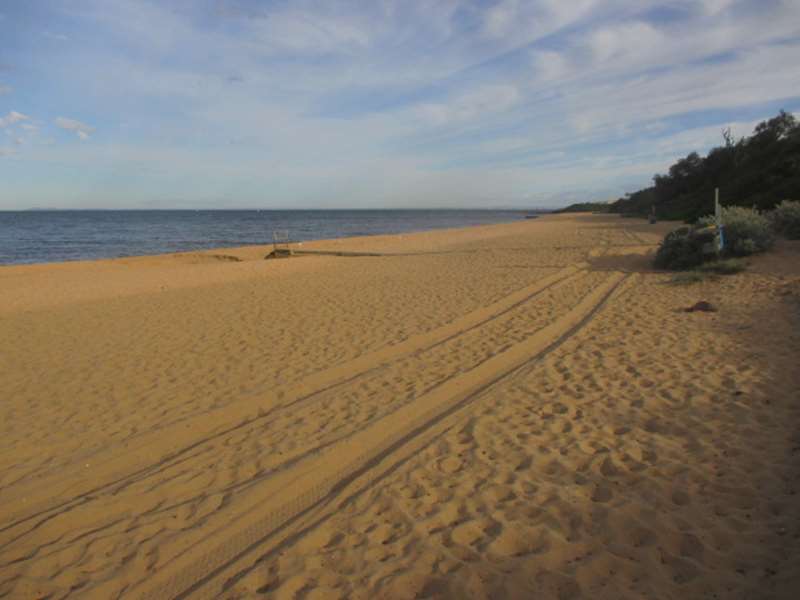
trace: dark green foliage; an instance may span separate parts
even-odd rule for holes
[[[769,213],[768,217],[772,226],[775,231],[789,239],[796,240],[800,240],[800,202],[785,200]]]
[[[768,250],[774,243],[774,236],[768,219],[756,210],[742,207],[727,207],[722,209],[722,222],[724,226],[724,234],[725,246],[722,255],[728,257],[735,256],[747,256]],[[698,221],[699,226],[713,226],[715,221],[713,216],[705,216]]]
[[[608,203],[600,202],[585,202],[583,203],[575,203],[554,212],[559,213],[590,212],[610,212],[610,206]]]
[[[661,269],[684,270],[696,267],[708,260],[709,256],[713,256],[713,247],[715,240],[715,235],[713,231],[706,229],[698,229],[687,227],[682,227],[667,234],[657,251],[654,263],[656,267]]]
[[[701,265],[691,270],[677,272],[668,283],[675,285],[688,285],[701,282],[709,279],[713,281],[718,279],[722,275],[731,275],[739,273],[746,270],[747,264],[741,260],[737,259],[727,259],[723,260],[716,260]]]
[[[728,259],[709,262],[698,267],[696,271],[702,273],[710,273],[720,275],[730,275],[739,273],[745,270],[748,264],[738,259]]]
[[[655,187],[650,187],[627,195],[625,199],[621,199],[610,205],[610,210],[615,213],[619,213],[627,216],[634,215],[641,217],[645,217],[650,214],[652,207],[655,203]],[[665,218],[660,213],[658,217]]]
[[[675,274],[668,283],[675,285],[690,285],[704,281],[708,276],[696,270],[692,270],[690,271],[683,271]]]
[[[646,218],[654,205],[659,219],[682,220],[693,223],[702,216],[713,212],[714,189],[719,188],[722,202],[726,205],[748,206],[763,210],[773,209],[778,202],[788,197],[800,197],[800,126],[792,114],[781,111],[777,116],[758,125],[750,137],[734,140],[729,131],[723,132],[724,145],[711,150],[705,158],[692,153],[673,164],[667,173],[654,176],[654,185],[629,195],[612,204],[610,210],[616,213],[634,213]]]

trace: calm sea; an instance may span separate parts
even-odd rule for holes
[[[0,211],[0,264],[32,263],[107,258],[270,243],[273,230],[288,230],[290,238],[297,241],[383,234],[389,234],[515,221],[522,218],[531,211],[493,210],[223,210],[87,211]]]

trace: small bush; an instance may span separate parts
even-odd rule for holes
[[[715,237],[713,231],[694,229],[683,227],[669,233],[662,242],[656,254],[654,263],[657,268],[664,269],[685,270],[699,266],[708,259],[708,253],[709,245],[713,245]]]
[[[739,259],[726,259],[724,260],[716,260],[701,265],[691,270],[676,273],[669,282],[674,285],[688,285],[701,282],[707,280],[717,280],[720,276],[736,274],[745,270],[747,266],[745,262]]]
[[[707,276],[703,273],[696,270],[692,270],[690,271],[685,271],[675,274],[669,282],[674,285],[689,285],[701,282],[705,280]]]
[[[747,265],[744,261],[737,259],[728,259],[724,260],[715,261],[704,264],[697,268],[697,271],[704,273],[711,273],[721,275],[729,275],[739,273],[746,269]]]
[[[722,208],[722,221],[724,228],[724,239],[725,245],[722,256],[746,256],[767,250],[774,244],[774,236],[768,219],[756,210],[737,206]],[[709,215],[700,219],[697,225],[704,226],[714,226],[715,218]]]
[[[800,239],[800,201],[794,201],[784,200],[772,211],[768,215],[769,220],[774,230],[789,239],[796,240]]]

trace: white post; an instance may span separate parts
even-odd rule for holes
[[[719,202],[719,190],[718,186],[715,190],[715,216],[717,231],[718,250],[721,252],[724,247],[724,236],[722,219],[721,206]]]

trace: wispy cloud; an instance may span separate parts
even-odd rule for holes
[[[0,117],[0,128],[4,128],[8,127],[25,120],[29,119],[29,117],[21,113],[12,110],[4,117]]]
[[[517,105],[521,99],[519,91],[514,85],[492,85],[468,91],[442,103],[428,103],[420,105],[419,112],[426,119],[437,125],[443,125],[456,121],[465,121],[479,119],[489,114],[503,112]]]
[[[25,6],[6,15],[21,32],[4,47],[3,60],[16,65],[41,64],[35,85],[19,67],[3,78],[23,100],[0,123],[23,143],[3,184],[28,185],[47,164],[54,174],[78,165],[97,186],[72,192],[149,201],[180,195],[207,204],[220,197],[236,198],[236,205],[308,206],[403,205],[475,205],[544,202],[579,194],[604,196],[634,189],[683,153],[719,142],[718,131],[729,122],[744,127],[783,109],[799,110],[800,5],[794,0],[392,0],[364,3],[341,0],[302,0],[278,3],[232,0],[198,3],[145,0],[54,0],[34,18],[25,18]],[[61,189],[77,184],[66,174]],[[96,128],[104,134],[84,145]],[[58,115],[80,115],[87,123]],[[57,128],[75,135],[53,136]]]
[[[0,84],[0,95],[10,94],[12,90],[11,86]]]
[[[61,117],[57,117],[54,122],[59,127],[65,130],[75,132],[79,139],[84,140],[88,139],[95,130],[95,128],[77,120]]]
[[[69,37],[63,34],[50,32],[51,31],[42,31],[42,35],[47,38],[58,41],[68,41]]]

